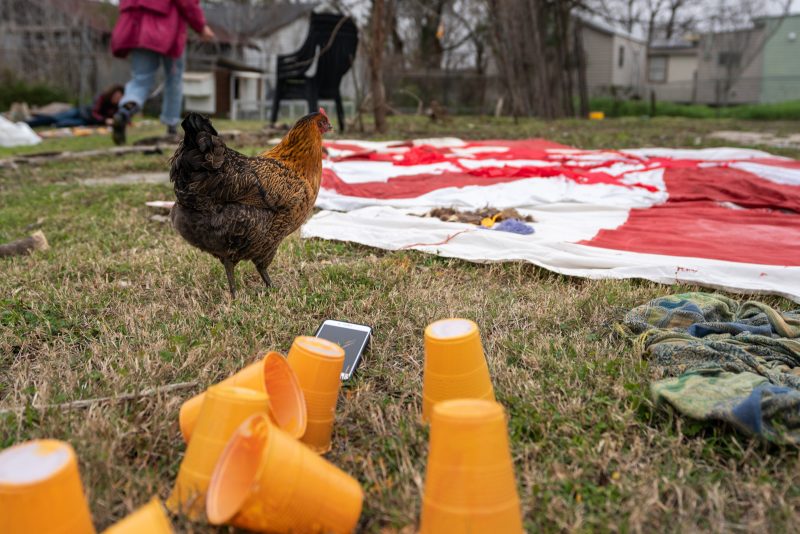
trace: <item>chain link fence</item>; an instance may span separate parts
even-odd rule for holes
[[[684,104],[700,104],[715,107],[722,107],[747,104],[776,103],[791,101],[800,101],[800,75],[796,76],[750,77],[731,79],[721,78],[707,78],[700,76],[693,80],[678,81],[665,83],[653,83],[640,87],[592,87],[591,96],[623,100],[632,99],[648,100],[654,96],[656,101]]]

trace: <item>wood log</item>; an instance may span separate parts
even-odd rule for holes
[[[42,231],[37,231],[29,237],[11,242],[6,244],[0,244],[0,257],[6,257],[30,254],[34,251],[39,250],[47,250],[49,247],[46,237]]]
[[[133,400],[197,387],[198,382],[181,382],[153,388],[146,389],[139,392],[122,394],[111,396],[79,400],[58,404],[32,405],[31,408],[36,410],[57,409],[67,410],[88,408],[97,404],[111,402],[117,402]],[[4,415],[14,413],[20,413],[24,411],[25,406],[19,406],[15,408],[0,410],[0,415]]]
[[[101,149],[76,152],[56,152],[36,153],[8,158],[0,160],[0,168],[15,168],[21,165],[39,165],[59,161],[63,161],[104,156],[118,156],[133,153],[156,154],[163,154],[165,150],[174,150],[178,145],[158,144],[154,145],[115,147],[107,149]]]

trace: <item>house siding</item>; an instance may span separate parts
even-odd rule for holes
[[[759,102],[761,97],[761,79],[763,72],[763,52],[754,56],[751,48],[762,40],[764,28],[719,34],[711,34],[705,35],[701,38],[698,55],[697,102],[711,104],[742,104]],[[730,89],[726,99],[722,92],[722,88],[726,79],[725,68],[719,64],[719,53],[727,51],[742,52],[742,62],[750,62]],[[752,46],[744,47],[741,43],[752,43]]]
[[[590,27],[584,26],[582,37],[586,60],[586,74],[587,84],[590,94],[598,94],[613,84],[613,63],[614,57],[612,36],[598,31]]]
[[[277,55],[290,53],[296,51],[304,42],[308,32],[310,18],[306,16],[298,19],[280,29],[271,35],[252,39],[253,47],[245,47],[243,54],[243,60],[247,64],[263,70],[274,80]]]
[[[664,82],[656,83],[648,81],[648,96],[650,91],[654,92],[657,100],[684,103],[692,103],[695,98],[695,76],[697,71],[698,59],[696,54],[678,53],[653,49],[649,57],[666,57],[667,64],[666,69],[666,78]]]
[[[773,20],[769,22],[767,32],[776,31],[765,45],[763,52],[763,78],[760,101],[769,103],[793,100],[800,100],[800,16],[792,16],[781,20]],[[790,40],[790,33],[795,33],[794,40]],[[776,30],[775,25],[779,25]]]
[[[613,59],[612,66],[612,85],[619,87],[633,88],[634,91],[639,91],[643,84],[645,77],[644,71],[647,52],[644,44],[620,35],[614,35],[612,42],[612,55]],[[620,49],[624,49],[624,59],[622,67],[619,66],[619,53]]]
[[[668,65],[668,83],[679,82],[693,81],[697,70],[698,63],[698,59],[696,55],[688,56],[684,56],[674,55],[669,58]]]

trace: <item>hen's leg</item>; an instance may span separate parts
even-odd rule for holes
[[[268,289],[274,287],[274,284],[273,284],[265,266],[261,266],[257,265],[256,267],[264,282]]]
[[[230,290],[232,298],[236,298],[236,290],[234,276],[234,270],[235,264],[231,261],[227,259],[222,260],[222,261],[225,268]]]
[[[267,271],[268,266],[271,264],[274,257],[278,249],[272,251],[264,257],[263,256],[262,261],[254,262],[256,268],[265,284],[268,288],[275,288]]]

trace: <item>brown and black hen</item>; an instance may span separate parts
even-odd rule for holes
[[[234,267],[239,261],[252,260],[268,288],[272,285],[267,269],[272,262],[281,241],[303,224],[313,208],[320,186],[322,166],[322,135],[332,129],[324,109],[301,118],[276,147],[256,157],[247,157],[227,147],[208,119],[196,113],[190,113],[182,123],[186,135],[171,160],[170,178],[174,185],[176,200],[171,212],[172,225],[190,244],[217,257],[225,267],[231,294],[235,297]]]

